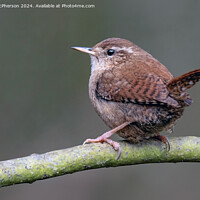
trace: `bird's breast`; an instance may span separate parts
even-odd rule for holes
[[[119,110],[119,106],[117,102],[109,101],[107,101],[101,98],[98,94],[96,90],[97,82],[99,74],[100,73],[93,72],[90,77],[89,84],[89,96],[91,101],[93,105],[95,110],[98,114],[103,120],[110,128],[113,128],[120,125],[126,121],[123,111],[120,108]]]

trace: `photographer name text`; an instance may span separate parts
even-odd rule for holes
[[[36,9],[34,8],[39,9],[60,9],[73,8],[71,9],[76,8],[95,8],[95,5],[93,4],[0,4],[0,9]]]

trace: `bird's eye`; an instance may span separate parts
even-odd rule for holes
[[[112,56],[115,52],[115,50],[111,49],[110,48],[107,52],[108,57],[109,56]]]

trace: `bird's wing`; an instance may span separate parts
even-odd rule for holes
[[[126,66],[122,68],[115,67],[105,71],[102,74],[97,82],[96,89],[96,94],[101,98],[108,101],[123,102],[131,103],[146,104],[150,104],[161,105],[163,104],[169,106],[178,107],[179,105],[177,101],[170,96],[165,83],[156,75],[146,71],[136,70],[131,67]]]

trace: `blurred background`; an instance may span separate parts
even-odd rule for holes
[[[70,46],[83,46],[90,47],[100,41],[109,37],[121,37],[132,41],[150,53],[167,67],[173,74],[177,76],[200,67],[200,1],[175,0],[171,1],[153,0],[149,1],[137,0],[115,0],[105,1],[89,0],[67,1],[67,4],[93,4],[96,8],[86,9],[0,9],[0,137],[0,161],[29,155],[33,153],[43,153],[54,150],[80,145],[87,138],[95,138],[108,129],[94,111],[88,96],[88,81],[90,74],[90,61],[89,56],[72,50]],[[16,200],[27,199],[31,200],[78,199],[84,200],[93,199],[159,199],[198,199],[200,194],[199,186],[200,182],[199,163],[178,163],[176,164],[151,164],[94,170],[86,171],[54,178],[29,184],[11,186],[0,189],[0,200]],[[199,128],[200,86],[199,84],[189,91],[194,101],[191,107],[186,109],[183,117],[178,123],[172,136],[184,136],[189,135],[200,136]],[[40,3],[66,3],[66,1],[55,0],[53,1],[40,1]],[[116,135],[113,139],[120,139]],[[3,2],[9,4],[7,0]]]

